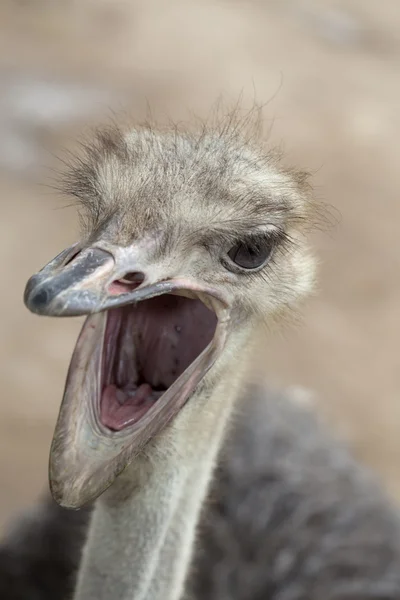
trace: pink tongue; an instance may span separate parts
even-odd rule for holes
[[[114,385],[109,385],[104,388],[101,400],[101,422],[107,427],[113,430],[118,431],[138,421],[151,407],[156,399],[151,386],[146,383],[142,383],[135,391],[128,393]]]

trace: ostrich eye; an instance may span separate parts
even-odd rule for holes
[[[274,246],[274,239],[263,238],[258,240],[250,240],[238,242],[232,247],[228,253],[228,255],[232,262],[240,268],[248,270],[253,270],[264,266],[272,254]]]

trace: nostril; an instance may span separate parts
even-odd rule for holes
[[[141,284],[144,280],[144,274],[140,272],[130,272],[126,274],[125,273],[124,277],[118,280],[118,283],[129,285],[132,284],[137,284],[135,285]]]
[[[138,272],[128,272],[121,278],[112,282],[112,283],[109,287],[109,294],[116,295],[131,292],[138,287],[144,281],[145,277],[144,273]]]

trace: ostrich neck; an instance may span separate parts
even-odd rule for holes
[[[240,381],[241,368],[226,381],[220,381],[211,394],[198,394],[192,398],[173,423],[145,454],[135,461],[131,466],[96,503],[88,538],[83,557],[74,600],[179,600],[182,596],[201,507],[206,495],[218,451],[222,442],[225,426],[231,411]]]

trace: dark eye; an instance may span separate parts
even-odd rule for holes
[[[267,262],[271,255],[273,250],[274,244],[273,240],[265,239],[260,240],[244,241],[235,244],[228,253],[228,255],[232,262],[243,269],[250,270],[259,268]]]

